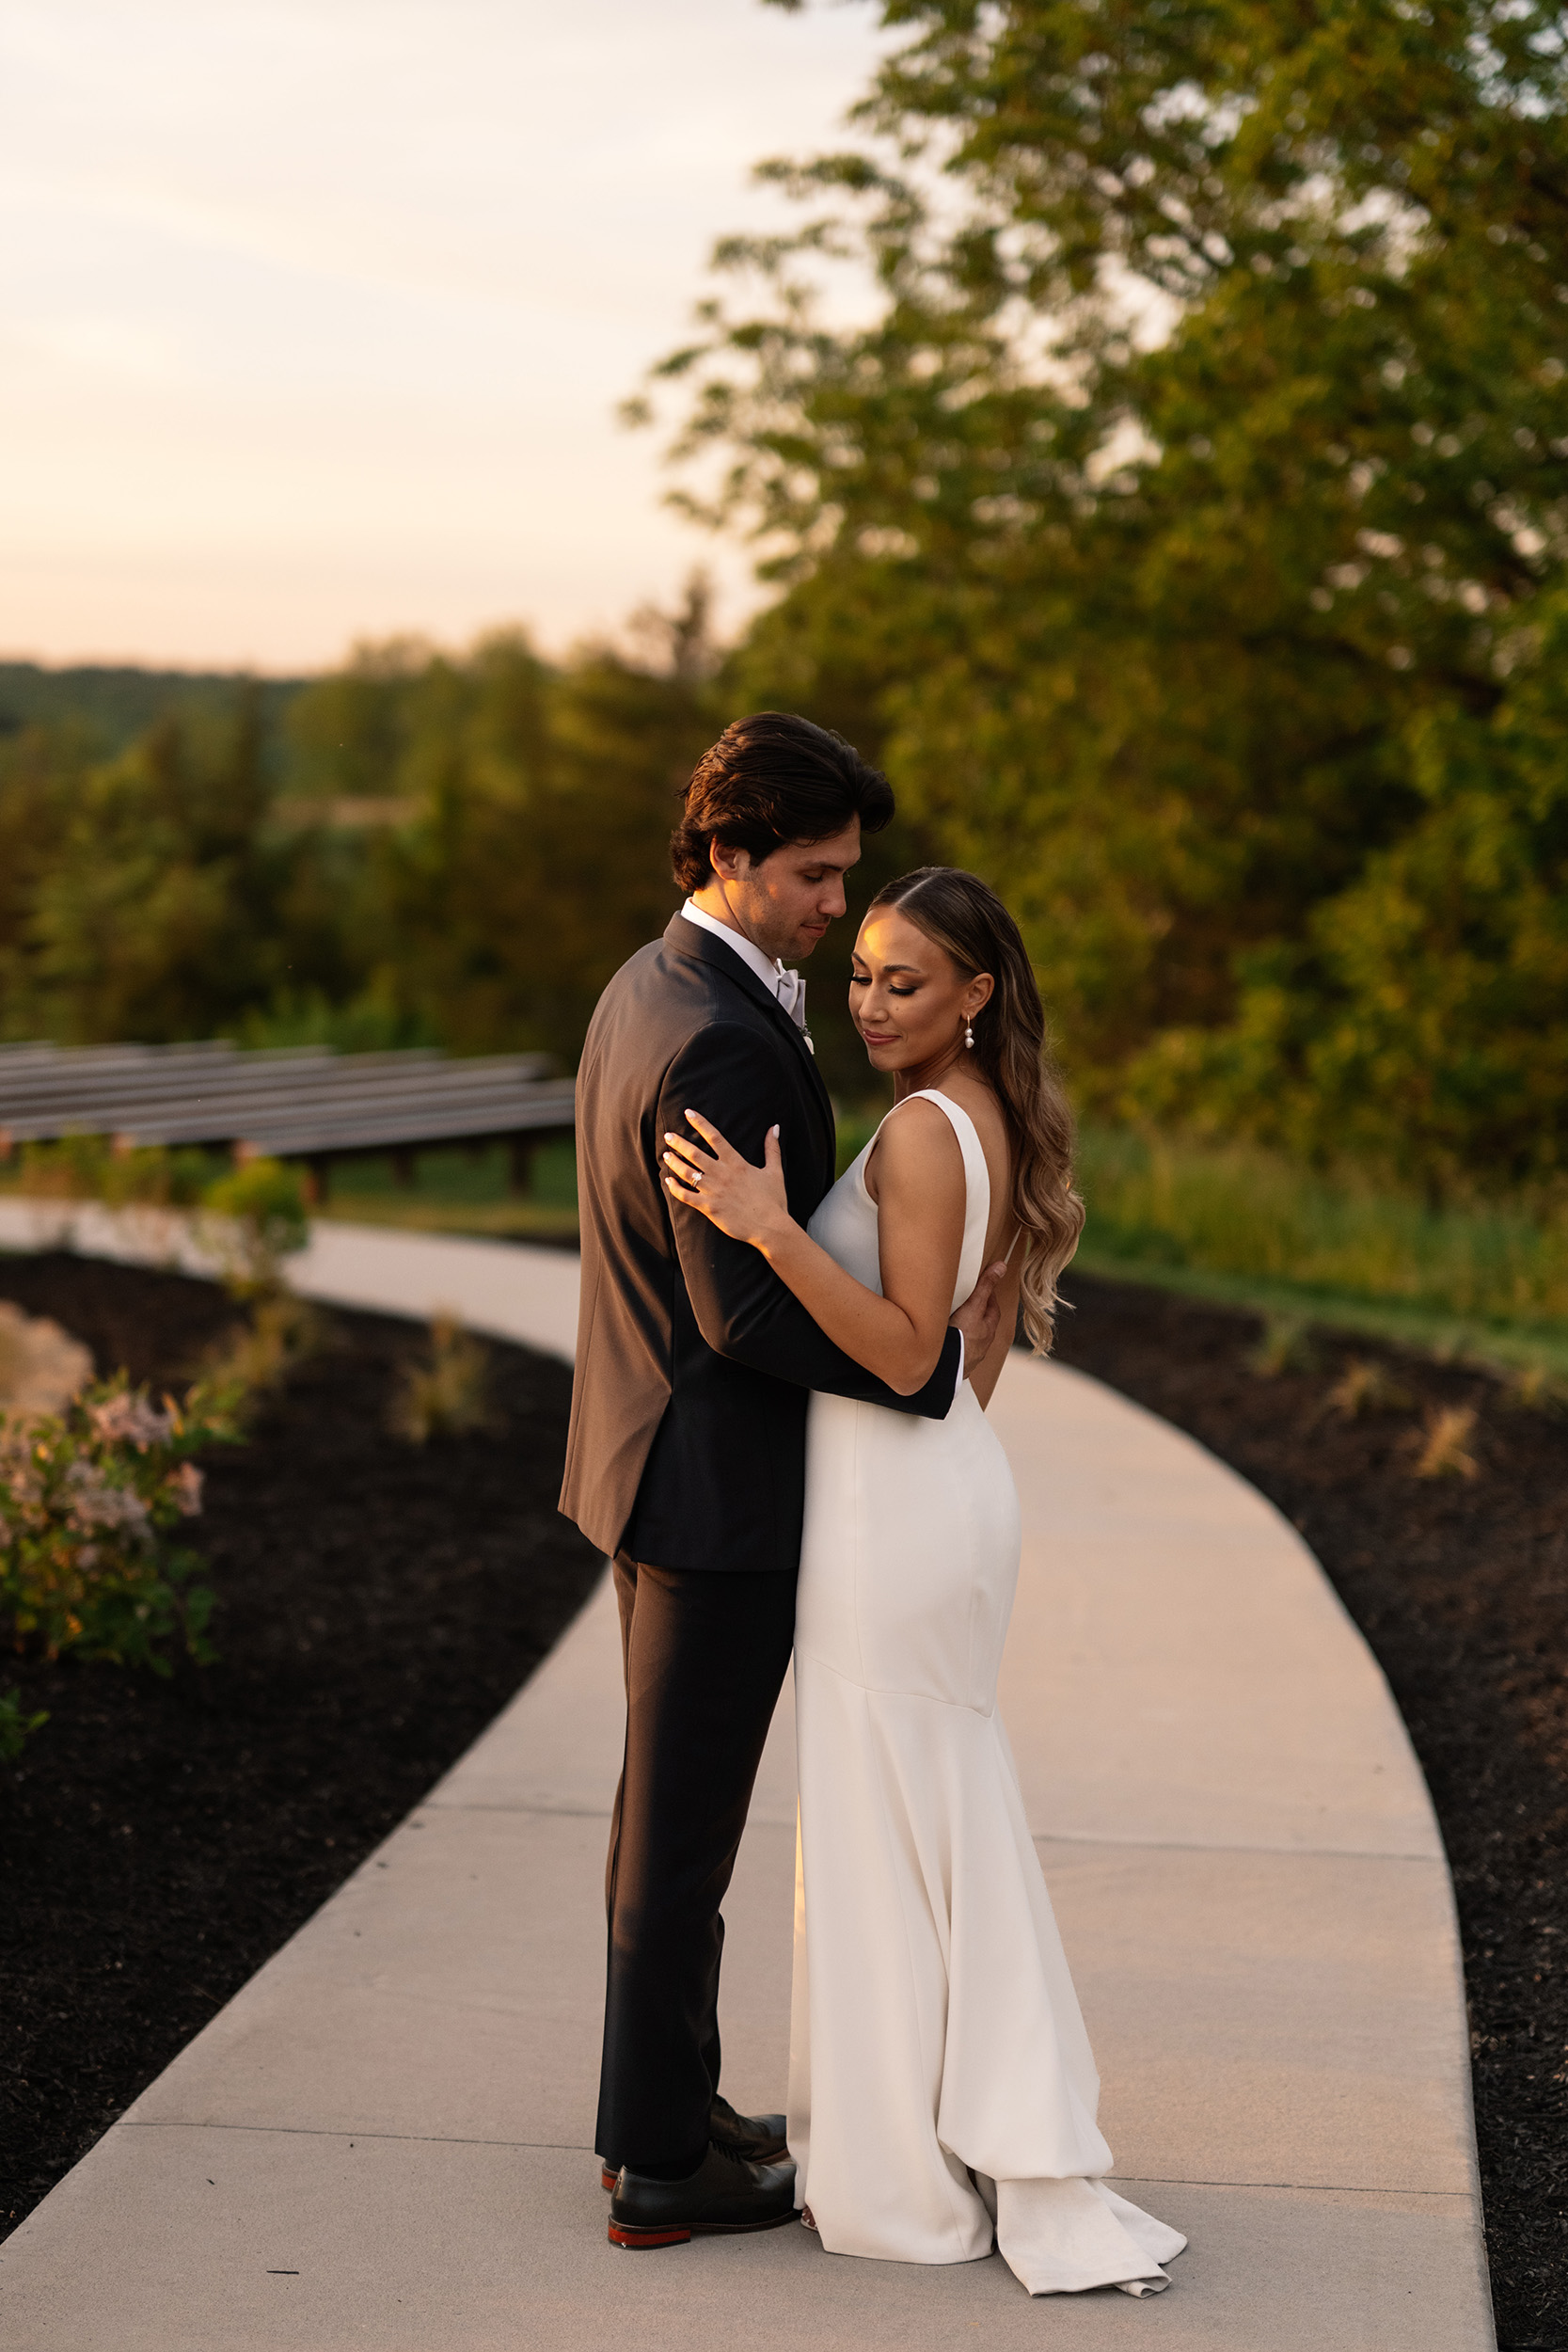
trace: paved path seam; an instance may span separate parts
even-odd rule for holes
[[[216,2122],[140,2118],[128,2114],[115,2128],[149,2132],[210,2130],[333,2140],[353,2137],[394,2143],[491,2147],[593,2155],[592,2143],[448,2134],[386,2133],[356,2127],[329,2128],[266,2124],[238,2121]],[[1392,2183],[1370,2189],[1354,2184],[1270,2180],[1248,2180],[1141,2173],[1135,2176],[1147,2185],[1163,2186],[1282,2190],[1310,2195],[1374,2196],[1387,2194],[1456,2201],[1459,2191],[1424,2189]],[[1133,2176],[1114,2169],[1107,2178],[1125,2180]]]
[[[1372,1853],[1356,1848],[1247,1845],[1129,1836],[1117,1837],[1102,1832],[1049,1831],[1032,1834],[1035,1846],[1069,1845],[1118,1846],[1160,1851],[1259,1854],[1287,1853],[1299,1858],[1323,1857],[1372,1863],[1402,1862],[1428,1868],[1433,1867],[1431,1853],[1385,1850]],[[444,1812],[537,1814],[610,1820],[610,1805],[551,1804],[526,1801],[492,1802],[439,1800],[437,1808]],[[426,1799],[425,1804],[435,1809],[437,1801]]]

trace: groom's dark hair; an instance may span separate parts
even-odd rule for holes
[[[671,838],[674,881],[689,893],[711,882],[710,845],[717,838],[732,849],[745,849],[757,864],[786,843],[814,843],[841,832],[858,816],[863,832],[881,831],[894,815],[894,798],[888,780],[840,736],[794,714],[765,711],[735,721],[699,761],[684,792],[685,815]]]

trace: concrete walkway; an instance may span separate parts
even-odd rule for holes
[[[393,1836],[209,2026],[0,2250],[0,2337],[13,2352],[715,2352],[751,2342],[816,2352],[1036,2344],[1044,2329],[1088,2351],[1152,2339],[1185,2352],[1485,2352],[1492,2344],[1468,2103],[1467,2039],[1448,1875],[1424,1788],[1381,1675],[1296,1534],[1245,1483],[1174,1430],[1080,1374],[1012,1359],[992,1408],[1022,1492],[1026,1550],[1002,1696],[1031,1816],[1105,2082],[1102,2119],[1126,2192],[1192,2235],[1167,2296],[1144,2304],[1114,2294],[1031,2303],[999,2261],[932,2270],[829,2257],[803,2230],[696,2245],[640,2261],[609,2249],[590,2133],[602,1975],[601,1855],[621,1738],[617,1656],[606,1588],[508,1710]],[[452,1304],[476,1327],[567,1352],[575,1315],[575,1263],[558,1254],[332,1225],[320,1228],[298,1283],[318,1297],[412,1311]],[[784,2103],[793,1863],[793,1766],[788,1703],[780,1709],[726,1916],[726,2088],[738,2106]],[[0,1241],[26,1244],[14,1203],[0,1203]],[[78,1230],[78,1243],[140,1255],[113,1235]]]

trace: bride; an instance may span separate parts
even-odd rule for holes
[[[998,1273],[1003,1315],[994,1347],[968,1372],[945,1421],[915,1421],[873,1405],[813,1394],[795,1648],[800,1820],[788,2133],[806,2218],[831,2251],[913,2263],[955,2264],[1000,2250],[1029,2292],[1159,2291],[1184,2238],[1117,2195],[1104,2181],[1114,2159],[1097,2126],[1098,2078],[994,1700],[1021,1551],[1017,1497],[1005,1453],[985,1418],[1019,1314],[1037,1351],[1050,1346],[1058,1277],[1077,1244],[1084,1210],[1070,1187],[1070,1114],[1044,1061],[1041,1003],[1017,926],[998,897],[969,873],[929,866],[887,886],[871,906],[855,945],[849,1009],[875,1070],[895,1075],[895,1107],[803,1230],[787,1216],[775,1130],[759,1170],[696,1111],[688,1120],[710,1149],[666,1136],[670,1194],[759,1251],[837,1345],[902,1394],[931,1376],[950,1313],[990,1263]]]

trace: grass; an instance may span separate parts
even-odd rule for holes
[[[1192,1144],[1090,1127],[1082,1137],[1079,1181],[1090,1212],[1079,1264],[1098,1276],[1132,1279],[1251,1309],[1274,1322],[1331,1325],[1435,1352],[1568,1375],[1568,1204],[1503,1203],[1433,1208],[1419,1200],[1353,1178],[1332,1180],[1252,1149]]]
[[[343,1162],[334,1169],[329,1200],[315,1214],[329,1218],[393,1225],[415,1230],[547,1242],[576,1241],[578,1233],[575,1148],[568,1140],[543,1143],[535,1154],[530,1189],[520,1196],[509,1191],[509,1158],[503,1147],[493,1147],[473,1154],[459,1147],[436,1150],[418,1155],[413,1184],[399,1184],[390,1158]]]

